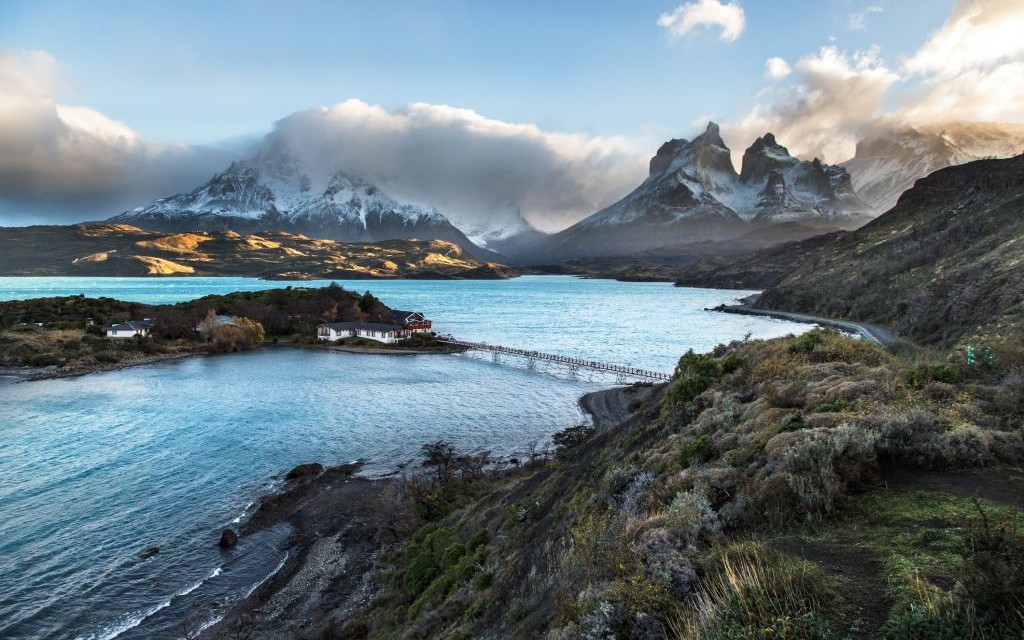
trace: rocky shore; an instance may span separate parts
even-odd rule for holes
[[[304,637],[317,635],[330,620],[345,619],[368,604],[377,593],[373,579],[382,550],[402,538],[409,524],[402,519],[409,517],[397,506],[400,478],[369,479],[355,475],[361,467],[356,463],[326,468],[316,463],[299,466],[287,474],[285,487],[281,491],[264,497],[259,507],[238,533],[242,536],[283,523],[291,525],[293,532],[287,542],[288,560],[279,571],[245,600],[234,604],[221,622],[204,631],[200,637],[211,638],[243,632],[254,638]],[[606,431],[632,415],[632,410],[653,392],[652,386],[636,385],[587,393],[577,401],[599,431]]]
[[[52,379],[76,377],[94,373],[120,370],[145,365],[188,358],[206,354],[205,350],[192,351],[157,354],[140,355],[128,358],[115,363],[102,363],[96,362],[81,366],[49,367],[21,367],[4,369],[0,370],[0,375],[17,376],[26,381],[34,381]]]

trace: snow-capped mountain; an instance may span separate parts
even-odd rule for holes
[[[110,222],[123,223],[154,231],[230,230],[242,233],[284,231],[333,240],[365,242],[410,238],[425,240],[439,239],[452,242],[475,254],[488,254],[475,245],[437,209],[399,202],[368,181],[341,171],[327,175],[300,165],[293,156],[279,149],[271,149],[250,160],[237,161],[203,185],[189,192],[162,199],[111,218]]]
[[[841,164],[848,170],[857,193],[881,213],[894,206],[902,193],[913,186],[916,180],[943,168],[985,158],[1003,158],[1012,157],[1024,151],[1024,125],[990,123],[953,123],[948,125],[914,128],[892,128],[880,132],[858,143],[854,158]]]
[[[844,168],[796,159],[769,134],[757,140],[745,153],[740,174],[736,172],[717,124],[709,123],[705,132],[691,141],[677,138],[665,143],[651,160],[648,179],[621,200],[553,236],[541,245],[540,254],[547,258],[560,258],[623,255],[659,247],[733,238],[763,226],[794,222],[824,230],[856,227],[868,221],[875,212],[856,195]]]
[[[525,252],[531,251],[541,242],[547,238],[549,234],[538,229],[522,216],[519,210],[515,208],[514,213],[504,217],[502,226],[496,228],[491,224],[479,227],[463,228],[466,235],[477,245],[491,251],[513,258]]]

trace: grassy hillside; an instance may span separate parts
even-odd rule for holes
[[[756,305],[762,308],[806,312],[871,322],[891,327],[902,335],[924,344],[950,345],[962,340],[1009,344],[1019,340],[1024,330],[1024,180],[1024,155],[1006,160],[986,160],[941,170],[917,182],[892,210],[855,232],[835,234],[793,243],[738,258],[722,258],[688,267],[677,284],[702,286],[768,287]]]
[[[433,448],[425,462],[427,475],[407,481],[391,513],[391,523],[421,520],[411,537],[382,557],[378,596],[362,613],[327,623],[317,637],[426,638],[905,638],[1018,637],[1024,630],[1024,538],[1021,534],[1024,386],[1019,369],[906,361],[874,346],[833,333],[816,331],[798,338],[732,343],[707,356],[687,354],[680,361],[676,380],[635,406],[634,418],[602,434],[579,427],[559,434],[560,454],[482,480]]]
[[[128,225],[95,224],[87,225],[0,228],[0,275],[11,276],[253,276],[274,279],[397,278],[499,278],[508,276],[499,265],[483,263],[466,254],[457,245],[443,241],[394,240],[371,244],[335,242],[281,232],[259,235],[242,235],[232,232],[159,233],[145,231]]]

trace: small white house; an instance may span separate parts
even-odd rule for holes
[[[130,321],[111,325],[106,331],[106,336],[110,338],[132,338],[138,336],[143,337],[147,337],[150,333],[152,329],[152,322],[147,319],[140,321]]]
[[[322,324],[317,327],[317,338],[323,341],[333,341],[353,337],[359,337],[377,341],[382,343],[391,344],[409,337],[411,331],[400,325],[377,323],[343,322],[337,323]]]

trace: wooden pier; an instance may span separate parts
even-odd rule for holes
[[[437,339],[443,343],[461,347],[470,350],[490,351],[496,358],[500,355],[507,355],[525,358],[531,363],[538,361],[551,362],[566,366],[574,373],[582,369],[586,369],[615,374],[620,381],[631,378],[642,380],[667,381],[672,380],[673,374],[642,369],[629,366],[610,364],[573,357],[527,350],[497,345],[459,340],[449,336],[443,336]]]

